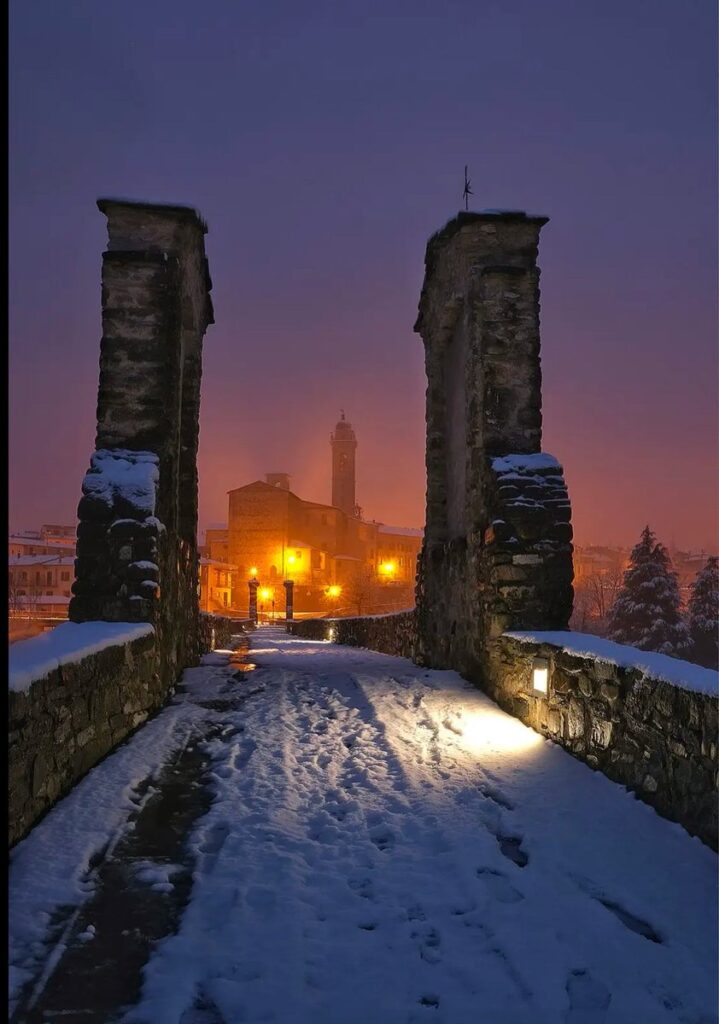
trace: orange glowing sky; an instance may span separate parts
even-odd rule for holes
[[[198,206],[210,225],[207,240],[216,318],[205,339],[200,454],[200,525],[226,520],[226,491],[281,469],[301,497],[330,501],[330,433],[343,407],[358,436],[358,500],[369,518],[420,527],[424,517],[424,379],[422,342],[413,332],[427,238],[458,211],[464,166],[469,163],[476,208],[522,208],[551,217],[541,238],[544,447],[565,465],[577,541],[632,544],[647,521],[666,544],[718,548],[716,25],[715,4],[656,0],[649,19],[643,4],[518,0],[514,4],[366,2],[360,15],[354,5],[238,4],[218,0],[208,20],[190,0],[157,0],[149,6],[14,1],[11,22],[10,521],[17,528],[72,521],[93,442],[100,328],[100,261],[106,227],[93,202],[102,193]]]

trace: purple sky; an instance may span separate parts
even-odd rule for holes
[[[426,239],[460,208],[463,166],[469,163],[476,208],[517,207],[550,216],[541,241],[545,448],[566,465],[578,542],[631,543],[647,520],[666,543],[717,547],[717,315],[716,8],[713,0],[424,0],[347,2],[149,0],[110,4],[89,0],[15,0],[11,4],[10,526],[74,521],[80,485],[93,446],[100,331],[100,259],[107,235],[94,199],[105,194],[192,204],[206,217],[216,323],[206,334],[200,448],[200,525],[226,518],[226,491],[276,470],[288,471],[300,496],[329,502],[329,434],[342,406],[358,432],[358,498],[368,516],[404,525],[422,525],[424,510],[424,371],[421,339],[413,333]]]

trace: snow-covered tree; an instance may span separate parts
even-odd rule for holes
[[[688,625],[692,647],[691,658],[697,663],[713,669],[719,669],[719,559],[711,556],[695,579],[688,604]]]
[[[642,533],[640,542],[632,549],[629,566],[624,575],[622,587],[609,615],[608,639],[642,649],[678,657],[686,656],[690,646],[687,626],[681,616],[678,583],[667,551],[647,526]]]

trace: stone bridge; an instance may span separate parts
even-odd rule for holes
[[[707,1021],[716,1020],[716,859],[707,845],[717,847],[717,673],[567,631],[572,601],[571,509],[561,464],[542,449],[538,242],[545,219],[518,212],[461,214],[430,239],[417,325],[425,346],[427,377],[427,516],[414,611],[376,618],[297,622],[286,633],[199,615],[197,596],[197,462],[202,341],[213,316],[202,218],[190,208],[109,200],[98,202],[109,223],[102,284],[103,321],[96,447],[82,485],[71,623],[12,648],[10,678],[11,1014],[16,1023],[54,1020],[194,1024],[270,1020],[292,1024],[490,1020],[499,1024]]]

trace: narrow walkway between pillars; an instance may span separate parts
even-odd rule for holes
[[[294,638],[267,626],[253,634],[250,652],[215,652],[186,673],[171,705],[86,777],[13,852],[10,883],[13,1021],[209,1024],[272,1021],[282,1024],[477,1024],[594,1024],[629,1021],[700,1024],[716,1021],[716,859],[713,852],[624,791],[508,716],[452,672],[426,671],[403,659]]]

